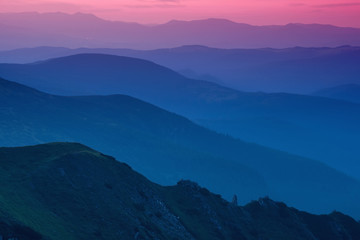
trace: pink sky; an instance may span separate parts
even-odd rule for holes
[[[316,23],[331,24],[341,26],[360,27],[360,1],[324,0],[75,0],[0,0],[0,12],[24,12],[28,11],[49,12],[63,12],[72,13],[77,12],[92,13],[102,18],[106,19],[137,22],[144,23],[163,23],[173,19],[184,20],[188,20],[210,18],[226,18],[234,21],[260,25],[283,24],[292,22],[303,23]]]

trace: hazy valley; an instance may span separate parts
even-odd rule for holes
[[[360,143],[360,31],[357,11],[360,7],[358,3],[339,3],[323,0],[306,3],[239,1],[129,1],[91,1],[17,0],[0,4],[0,240],[110,240],[114,239],[135,240],[360,240]]]

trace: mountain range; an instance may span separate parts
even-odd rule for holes
[[[132,57],[148,60],[177,71],[188,77],[210,81],[240,90],[274,92],[285,92],[309,94],[319,89],[332,87],[342,84],[348,84],[359,83],[359,79],[360,47],[345,46],[334,48],[301,48],[273,49],[269,48],[259,49],[219,49],[200,46],[184,46],[177,48],[150,50],[146,51],[125,49],[94,49],[86,48],[74,49],[50,47],[43,47],[5,51],[0,52],[0,62],[7,63],[28,63],[84,53],[98,53]]]
[[[252,25],[219,18],[192,20],[172,20],[166,23],[148,24],[103,19],[94,14],[53,12],[6,12],[0,12],[0,240],[233,240],[360,240],[360,123],[360,28],[320,24]],[[123,5],[124,11],[137,10],[144,13],[143,20],[160,17],[150,15],[174,6],[175,15],[192,8],[175,0],[140,0],[145,4]],[[34,0],[21,8],[76,8],[104,14],[114,14],[111,3],[101,2],[91,5],[38,3]],[[292,8],[323,11],[322,18],[336,8],[350,8],[358,3],[311,5],[295,3]],[[19,8],[20,1],[6,5],[9,9]],[[203,9],[214,10],[214,4]]]
[[[356,84],[343,84],[345,85],[341,85],[329,88],[322,89],[317,91],[313,93],[313,95],[331,98],[343,100],[351,102],[360,103],[360,85]]]
[[[0,62],[7,63],[29,63],[84,53],[97,53],[133,57],[151,61],[174,70],[190,78],[206,80],[236,89],[245,91],[285,92],[290,93],[311,94],[319,89],[333,87],[344,84],[351,84],[360,83],[358,78],[360,61],[360,47],[345,46],[333,48],[306,48],[298,47],[294,48],[278,49],[265,48],[261,49],[220,49],[201,46],[184,46],[176,48],[151,50],[111,49],[94,49],[86,48],[74,49],[50,47],[43,47],[5,51],[0,52]]]
[[[329,25],[311,24],[300,24],[294,23],[286,25],[256,26],[241,23],[237,23],[224,19],[210,19],[191,21],[180,21],[174,20],[167,23],[151,26],[115,21],[107,21],[90,14],[76,13],[77,14],[29,12],[25,13],[0,13],[0,29],[2,34],[0,45],[2,50],[22,47],[53,46],[69,47],[73,48],[82,47],[114,47],[142,49],[149,49],[169,47],[175,47],[183,45],[203,45],[221,48],[258,48],[267,47],[280,48],[300,46],[305,47],[334,47],[344,45],[360,45],[360,29],[339,27]]]
[[[347,216],[335,211],[328,215],[314,215],[291,208],[280,202],[275,202],[268,198],[263,198],[241,207],[237,206],[236,199],[231,203],[193,182],[185,180],[180,181],[174,186],[164,187],[153,183],[134,171],[126,164],[77,143],[52,143],[38,146],[11,148],[0,148],[0,182],[2,186],[0,190],[0,237],[4,239],[32,240],[95,239],[146,239],[233,240],[283,239],[306,240],[331,240],[360,239],[360,223]]]
[[[357,163],[360,156],[357,140],[359,135],[360,108],[359,104],[320,97],[280,93],[243,92],[224,87],[214,83],[187,78],[169,69],[145,60],[102,54],[81,54],[28,64],[0,64],[0,76],[35,88],[49,93],[61,95],[93,95],[124,94],[135,97],[186,117],[204,126],[219,132],[231,135],[246,141],[256,143],[321,161],[358,179],[360,170]]]
[[[17,146],[60,141],[81,142],[129,164],[151,180],[164,185],[174,184],[181,179],[191,179],[230,200],[235,193],[239,196],[239,202],[244,203],[267,195],[276,200],[280,200],[292,206],[315,213],[326,213],[334,210],[338,210],[355,217],[360,217],[360,210],[358,204],[360,200],[360,182],[319,162],[231,138],[205,129],[180,116],[168,112],[142,101],[124,95],[68,97],[49,95],[13,82],[0,80],[0,146]],[[18,165],[26,168],[26,163]]]

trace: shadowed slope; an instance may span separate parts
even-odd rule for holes
[[[30,64],[0,64],[0,74],[10,79],[51,93],[69,95],[127,94],[189,118],[196,122],[219,132],[225,133],[241,139],[322,161],[359,179],[360,166],[358,162],[360,155],[357,140],[360,130],[358,122],[360,121],[360,105],[351,103],[318,97],[289,94],[280,94],[252,93],[236,91],[213,83],[186,78],[171,70],[148,61],[138,59],[99,54],[81,54]]]
[[[1,146],[14,146],[56,141],[75,141],[87,144],[130,164],[138,171],[158,183],[165,184],[172,184],[183,178],[195,180],[213,191],[221,193],[229,200],[235,192],[241,195],[240,202],[245,202],[260,196],[269,195],[277,200],[282,200],[289,204],[315,212],[328,212],[338,208],[357,217],[360,184],[351,178],[318,162],[236,140],[210,131],[196,125],[184,118],[160,109],[154,106],[127,96],[120,95],[104,96],[62,97],[45,94],[17,84],[1,80],[4,91],[9,93],[0,103],[1,126],[0,142]]]
[[[176,186],[162,187],[153,183],[134,171],[127,165],[78,143],[52,143],[49,144],[17,148],[0,148],[0,182],[3,186],[0,190],[0,220],[20,226],[24,235],[16,235],[19,240],[34,239],[60,240],[65,239],[152,239],[245,240],[269,239],[328,240],[358,239],[360,235],[360,224],[353,219],[338,212],[327,215],[318,216],[302,212],[266,198],[254,201],[243,207],[232,204],[194,183],[189,181],[180,181]],[[3,223],[0,227],[0,235],[4,236],[7,233]],[[34,230],[41,234],[35,234]]]

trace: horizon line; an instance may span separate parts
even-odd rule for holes
[[[309,23],[293,22],[289,22],[285,24],[276,24],[260,25],[243,22],[240,22],[226,18],[211,17],[205,18],[194,19],[190,20],[174,19],[161,23],[144,23],[136,22],[121,20],[113,20],[100,17],[94,13],[79,12],[68,13],[70,12],[54,11],[46,12],[32,11],[10,12],[1,12],[0,10],[0,14],[37,14],[41,15],[50,14],[61,14],[70,16],[79,15],[87,15],[92,16],[98,19],[109,22],[118,22],[132,24],[136,24],[147,27],[163,25],[169,24],[173,22],[194,22],[201,21],[218,20],[231,22],[231,23],[247,25],[257,27],[267,27],[276,26],[299,25],[314,25],[331,26],[341,28],[345,28],[360,29],[360,27],[344,26],[337,25],[328,23],[315,23],[317,22]]]

